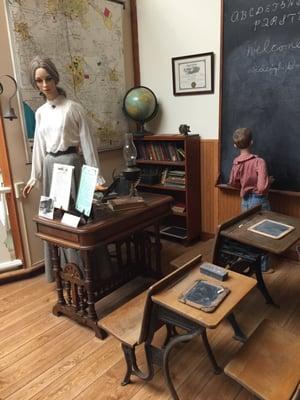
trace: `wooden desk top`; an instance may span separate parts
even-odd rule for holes
[[[64,225],[58,220],[52,220],[37,216],[33,218],[37,225],[37,231],[36,235],[42,239],[52,243],[66,247],[84,250],[88,250],[103,244],[115,241],[132,233],[143,229],[146,227],[159,221],[164,217],[170,214],[173,198],[169,196],[149,193],[143,193],[143,197],[147,203],[146,207],[133,210],[119,211],[113,211],[109,209],[97,212],[96,208],[94,220],[84,225],[74,228]]]
[[[153,302],[162,306],[169,310],[173,311],[182,316],[207,328],[215,328],[227,315],[231,313],[233,309],[256,285],[256,280],[252,278],[236,273],[232,271],[228,271],[228,279],[225,281],[220,281],[202,274],[199,269],[200,263],[198,263],[184,278],[174,285],[165,289],[158,293],[152,296]],[[180,302],[178,298],[181,294],[190,288],[196,279],[203,279],[215,284],[221,285],[230,289],[230,292],[214,312],[210,313],[205,312]]]
[[[294,244],[298,240],[300,239],[300,218],[293,217],[275,212],[267,211],[257,211],[252,214],[245,217],[243,217],[241,213],[241,218],[236,218],[234,223],[220,232],[221,235],[245,244],[276,254],[281,254]],[[246,230],[251,226],[259,222],[264,219],[269,219],[287,224],[295,227],[295,229],[280,239],[274,239]]]

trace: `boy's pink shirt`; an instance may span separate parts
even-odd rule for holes
[[[234,159],[229,181],[229,185],[240,188],[240,196],[244,197],[245,194],[252,193],[260,194],[262,195],[267,194],[268,190],[270,184],[268,174],[266,163],[263,159],[253,154],[242,154]]]

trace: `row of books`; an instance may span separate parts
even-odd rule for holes
[[[161,184],[169,186],[173,186],[180,187],[184,188],[186,183],[185,176],[185,171],[179,170],[171,170],[167,168],[163,171],[161,178]]]
[[[166,167],[150,166],[144,166],[141,170],[141,179],[140,184],[147,184],[152,185],[159,184],[167,186],[172,186],[177,187],[184,188],[186,183],[185,172],[184,170],[177,170],[170,168]]]
[[[143,160],[166,161],[183,161],[185,158],[185,152],[183,148],[177,147],[174,143],[166,142],[157,143],[135,143],[137,149],[138,157],[139,159]]]

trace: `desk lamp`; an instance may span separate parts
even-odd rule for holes
[[[8,119],[11,121],[15,119],[17,119],[14,109],[11,104],[11,102],[12,98],[16,95],[17,91],[17,84],[15,80],[12,76],[8,75],[2,75],[1,77],[0,75],[0,79],[4,77],[8,77],[9,78],[13,81],[14,85],[14,92],[9,98],[8,103],[9,109],[3,114],[3,118]],[[1,82],[0,83],[0,96],[3,92],[3,86]]]
[[[126,133],[125,138],[123,150],[123,155],[126,167],[122,172],[126,180],[130,182],[130,191],[129,196],[132,197],[137,195],[136,187],[138,184],[140,179],[141,171],[136,165],[137,151],[133,141],[133,133]]]

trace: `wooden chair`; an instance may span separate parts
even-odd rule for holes
[[[300,398],[300,387],[298,386],[300,381],[300,338],[287,331],[269,320],[264,320],[256,329],[252,335],[229,363],[225,367],[224,372],[243,386],[253,394],[264,400],[295,400]]]
[[[194,267],[195,259],[153,284],[149,289],[148,289],[121,306],[103,318],[99,322],[99,326],[120,341],[126,362],[127,370],[122,385],[130,384],[130,377],[134,375],[146,381],[151,380],[154,374],[153,363],[151,358],[152,354],[149,346],[145,346],[147,369],[146,373],[142,372],[137,365],[135,350],[137,346],[147,341],[150,327],[152,305],[151,296],[165,288],[165,287],[178,280]],[[167,341],[173,332],[172,327],[167,326]],[[197,261],[201,261],[201,255],[198,255]],[[162,324],[155,326],[156,330],[160,328]]]

